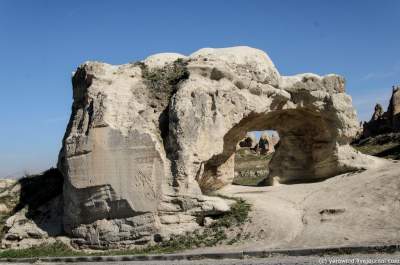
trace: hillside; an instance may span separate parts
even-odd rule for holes
[[[359,151],[366,154],[384,158],[398,160],[400,159],[400,133],[386,133],[388,134],[383,134],[375,136],[371,136],[360,140],[353,144],[352,146]]]

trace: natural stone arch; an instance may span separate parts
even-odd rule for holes
[[[275,129],[280,133],[280,146],[271,165],[271,177],[278,176],[280,182],[305,181],[329,177],[343,172],[364,168],[375,163],[374,159],[356,152],[348,145],[359,129],[356,114],[349,96],[345,94],[344,79],[337,75],[320,76],[313,74],[304,74],[288,77],[281,76],[266,53],[249,47],[235,47],[222,49],[201,49],[188,57],[171,53],[154,55],[141,62],[116,66],[97,62],[87,62],[79,67],[73,77],[73,97],[72,114],[65,134],[57,165],[65,177],[64,188],[64,229],[81,246],[115,246],[147,243],[154,239],[178,232],[192,231],[200,226],[197,217],[221,213],[230,209],[228,203],[221,198],[205,196],[199,187],[205,176],[212,176],[211,189],[217,189],[229,184],[233,176],[233,154],[236,144],[250,130]]]
[[[170,112],[170,133],[179,156],[173,162],[177,169],[175,177],[181,192],[191,192],[197,189],[197,185],[192,176],[202,187],[203,191],[215,190],[231,183],[234,175],[234,160],[233,156],[237,142],[243,138],[247,131],[271,129],[277,130],[281,138],[280,146],[271,164],[270,183],[274,178],[282,183],[303,181],[307,182],[330,177],[365,166],[365,161],[347,145],[357,132],[358,124],[355,111],[349,96],[345,94],[344,79],[340,76],[331,74],[322,77],[314,74],[303,74],[290,77],[281,76],[267,56],[257,50],[248,50],[244,48],[233,49],[201,50],[192,56],[188,68],[191,74],[172,98]]]

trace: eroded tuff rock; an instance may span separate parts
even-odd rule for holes
[[[63,213],[63,201],[62,199],[63,177],[57,169],[52,168],[39,174],[28,175],[17,180],[10,180],[5,179],[0,181],[0,200],[3,206],[0,212],[1,244],[1,248],[28,248],[37,245],[53,243],[57,241],[68,241],[68,239],[63,237],[63,227],[62,223]]]
[[[355,151],[347,145],[357,132],[358,126],[356,115],[350,98],[345,92],[343,78],[333,74],[322,77],[314,74],[303,74],[289,77],[281,76],[268,56],[262,51],[247,47],[235,47],[222,49],[201,49],[188,57],[178,54],[160,54],[154,55],[141,62],[116,66],[97,62],[87,62],[79,67],[73,77],[73,102],[71,118],[64,138],[58,166],[66,178],[64,185],[64,230],[75,238],[75,243],[81,246],[101,247],[140,244],[162,239],[170,234],[193,230],[199,227],[202,218],[229,210],[229,203],[219,198],[204,196],[201,191],[215,190],[231,183],[234,176],[234,153],[238,142],[250,131],[273,129],[279,132],[280,144],[270,165],[270,183],[277,182],[284,183],[327,178],[348,171],[359,169],[372,164],[374,160]]]
[[[261,136],[259,140],[258,146],[261,154],[267,153],[271,153],[275,152],[275,148],[274,148],[278,141],[278,140],[275,135],[270,136],[267,132],[264,132]]]
[[[392,95],[390,99],[387,111],[385,112],[380,104],[376,104],[373,114],[369,122],[364,122],[362,130],[361,138],[366,138],[372,136],[376,136],[382,134],[396,132],[400,132],[400,86],[392,86]]]

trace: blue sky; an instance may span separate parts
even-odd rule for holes
[[[274,62],[282,75],[289,75],[305,72],[314,72],[318,74],[338,73],[346,77],[348,93],[352,96],[361,120],[369,119],[375,101],[386,105],[392,85],[400,82],[400,1],[357,1],[353,0],[321,1],[268,1],[246,0],[156,1],[48,1],[38,0],[34,1],[0,0],[0,85],[1,93],[0,116],[1,120],[0,141],[0,177],[26,170],[30,172],[47,168],[55,164],[72,103],[71,72],[81,63],[87,60],[97,60],[115,64],[120,64],[141,59],[158,52],[176,52],[188,54],[202,47],[224,47],[240,45],[252,46],[266,51]]]

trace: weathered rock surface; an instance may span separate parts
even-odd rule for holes
[[[27,208],[22,209],[7,219],[4,229],[6,232],[1,243],[3,248],[28,248],[36,245],[53,243],[57,241],[57,237],[63,234],[62,219],[62,199],[60,196],[53,199],[36,209],[34,216],[28,212]]]
[[[178,54],[162,54],[154,55],[141,62],[116,66],[97,62],[87,62],[79,67],[73,77],[73,102],[71,118],[67,128],[59,158],[58,166],[65,176],[64,191],[64,230],[75,238],[75,244],[81,246],[104,247],[147,243],[177,233],[197,229],[202,218],[229,210],[228,203],[219,198],[205,196],[201,192],[220,188],[231,183],[234,176],[234,153],[238,142],[250,131],[273,129],[279,132],[280,144],[270,165],[269,183],[283,183],[321,179],[372,165],[376,161],[353,150],[347,145],[357,132],[358,123],[351,99],[345,92],[343,78],[333,74],[321,77],[314,74],[303,74],[289,77],[281,76],[268,56],[262,51],[247,47],[236,47],[220,49],[201,49],[188,57]]]
[[[17,180],[0,180],[0,200],[4,206],[0,212],[1,244],[1,248],[28,248],[37,245],[56,242],[63,234],[63,204],[62,195],[63,178],[59,170],[52,168],[40,174],[26,176]]]

